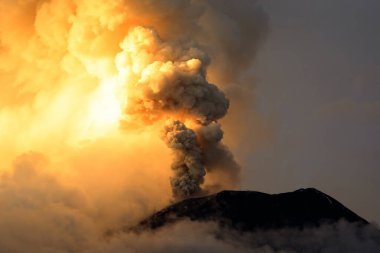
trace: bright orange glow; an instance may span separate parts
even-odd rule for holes
[[[51,172],[58,181],[78,188],[86,194],[96,196],[104,194],[105,200],[117,190],[120,194],[126,189],[134,194],[137,188],[144,188],[143,194],[148,199],[155,198],[151,205],[167,203],[171,196],[169,179],[173,174],[171,167],[171,152],[161,138],[164,122],[169,118],[179,119],[195,129],[199,122],[212,114],[212,121],[221,118],[226,112],[227,107],[217,103],[218,98],[224,98],[206,79],[206,70],[209,60],[202,48],[190,39],[184,43],[179,40],[182,27],[173,22],[168,22],[166,15],[162,15],[154,8],[145,11],[145,6],[150,5],[150,1],[98,0],[59,0],[41,1],[37,0],[19,1],[5,0],[0,2],[0,121],[0,189],[2,174],[12,172],[19,164]],[[21,160],[26,160],[28,165],[13,162],[21,155]],[[203,9],[202,2],[195,1],[196,8]],[[160,7],[166,11],[166,2]],[[40,168],[40,159],[44,166]]]
[[[185,183],[178,184],[186,187],[194,181],[210,193],[226,186],[233,186],[236,178],[226,176],[231,170],[224,169],[221,163],[231,165],[223,159],[215,165],[212,182],[205,175],[202,148],[195,137],[196,131],[223,117],[228,110],[228,101],[223,92],[207,78],[207,69],[212,67],[210,58],[221,55],[215,62],[223,62],[232,73],[237,59],[230,64],[225,49],[237,55],[234,49],[223,44],[240,40],[233,37],[241,33],[230,32],[229,40],[221,39],[222,32],[219,28],[219,18],[233,22],[225,28],[240,27],[227,15],[217,16],[219,10],[209,1],[74,0],[0,0],[0,236],[0,252],[108,252],[107,231],[134,224],[154,211],[162,208],[173,200],[173,177],[183,177]],[[169,119],[179,120],[192,129],[178,129],[186,135],[173,135],[164,124]],[[212,142],[207,148],[219,147],[221,138],[207,132]],[[174,147],[187,147],[190,142],[192,149],[177,152]],[[177,138],[182,140],[173,146],[168,143]],[[118,247],[115,243],[116,252],[124,249]],[[195,150],[196,155],[185,154]],[[220,152],[214,153],[218,160]]]
[[[89,137],[97,137],[100,135],[104,135],[107,131],[112,130],[116,130],[118,127],[119,121],[122,115],[122,108],[126,103],[126,101],[122,102],[117,96],[117,91],[119,87],[117,82],[117,78],[110,78],[102,81],[97,89],[93,93],[89,102],[87,115],[82,123],[82,127],[84,136]]]

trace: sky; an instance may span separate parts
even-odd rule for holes
[[[243,248],[214,238],[218,228],[209,224],[184,224],[167,228],[159,233],[117,233],[109,238],[110,233],[135,224],[155,212],[185,198],[211,194],[225,189],[252,190],[274,193],[291,191],[304,187],[314,187],[335,198],[367,220],[380,223],[378,196],[379,160],[380,89],[377,74],[380,69],[378,1],[230,0],[0,0],[0,169],[0,252],[168,252],[168,248],[184,252],[203,250],[207,252],[252,252],[249,245]],[[242,241],[255,243],[253,252],[274,252],[292,245],[300,252],[306,252],[302,248],[337,249],[337,244],[365,252],[378,247],[379,237],[375,228],[369,227],[365,238],[348,224],[340,223],[333,227],[307,231],[304,240],[285,231],[291,239],[275,232],[264,246],[255,234]]]
[[[378,75],[380,71],[380,49],[379,17],[380,2],[374,0],[356,1],[352,0],[318,1],[290,0],[279,1],[269,0],[260,2],[269,17],[269,32],[266,40],[258,52],[254,65],[251,70],[255,77],[255,108],[268,123],[269,138],[242,159],[244,164],[242,188],[275,193],[309,187],[314,187],[332,196],[357,213],[368,220],[380,223],[380,205],[379,201],[380,187],[380,144],[380,83]]]

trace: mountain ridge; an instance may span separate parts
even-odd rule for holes
[[[259,229],[304,228],[336,223],[341,220],[345,220],[351,223],[356,223],[360,225],[370,224],[361,217],[330,196],[314,188],[302,188],[292,192],[274,194],[270,194],[254,191],[235,191],[227,190],[204,197],[196,197],[183,200],[173,204],[153,214],[140,222],[132,229],[133,231],[154,230],[170,225],[182,220],[187,219],[191,221],[204,222],[216,222],[220,226],[234,229],[240,231],[253,231]],[[131,228],[123,228],[123,230],[130,230]]]

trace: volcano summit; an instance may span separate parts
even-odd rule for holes
[[[187,219],[191,221],[206,222],[215,222],[220,226],[234,229],[240,231],[253,231],[259,229],[307,228],[312,227],[317,227],[324,224],[334,224],[341,220],[360,225],[366,225],[368,222],[331,197],[313,188],[301,189],[292,192],[277,194],[269,194],[252,191],[222,191],[216,194],[204,197],[194,198],[187,199],[172,205],[154,214],[142,221],[133,229],[140,230],[152,229],[154,230]]]

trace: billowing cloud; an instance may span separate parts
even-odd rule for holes
[[[0,220],[1,227],[0,252],[76,252],[95,251],[93,244],[109,229],[123,224],[131,224],[169,203],[175,190],[170,189],[170,177],[176,186],[179,178],[196,177],[192,191],[182,191],[181,197],[237,187],[240,169],[232,154],[223,141],[222,123],[230,129],[237,117],[242,117],[249,106],[233,106],[234,102],[243,101],[240,91],[245,84],[239,81],[251,64],[255,53],[267,30],[267,17],[256,1],[241,0],[238,4],[228,1],[159,1],[109,0],[103,1],[83,0],[17,1],[5,0],[0,2],[0,82],[0,159],[0,200],[2,204]],[[193,145],[191,151],[177,145],[182,132],[191,139],[185,143]],[[178,170],[169,170],[179,161],[185,173],[176,178]],[[165,125],[167,118],[177,123],[171,129]],[[170,129],[174,133],[162,138],[162,132]],[[231,118],[222,120],[233,107]],[[248,129],[250,124],[238,125]]]
[[[238,5],[224,0],[217,4],[210,1],[128,1],[96,1],[54,0],[50,1],[2,1],[1,8],[5,14],[1,18],[1,53],[0,72],[3,85],[0,89],[1,103],[0,116],[1,138],[4,144],[0,151],[5,156],[3,169],[7,168],[15,156],[29,150],[36,150],[49,156],[65,156],[80,145],[101,138],[116,137],[121,128],[125,130],[124,139],[130,139],[131,132],[160,132],[167,118],[181,121],[197,134],[196,129],[218,121],[226,115],[230,103],[223,90],[241,86],[238,78],[248,69],[259,44],[265,36],[267,17],[255,1],[241,1]],[[216,173],[221,166],[213,166],[209,159],[217,152],[221,159],[229,161],[229,176],[211,179],[212,173],[205,180],[205,188],[208,181],[219,188],[236,186],[239,170],[236,162],[226,145],[219,140],[218,149],[205,145],[201,145],[202,160],[206,161],[205,170]],[[235,107],[233,115],[244,114],[244,109],[239,110]],[[231,99],[241,99],[232,95]],[[255,22],[246,22],[253,18]]]

